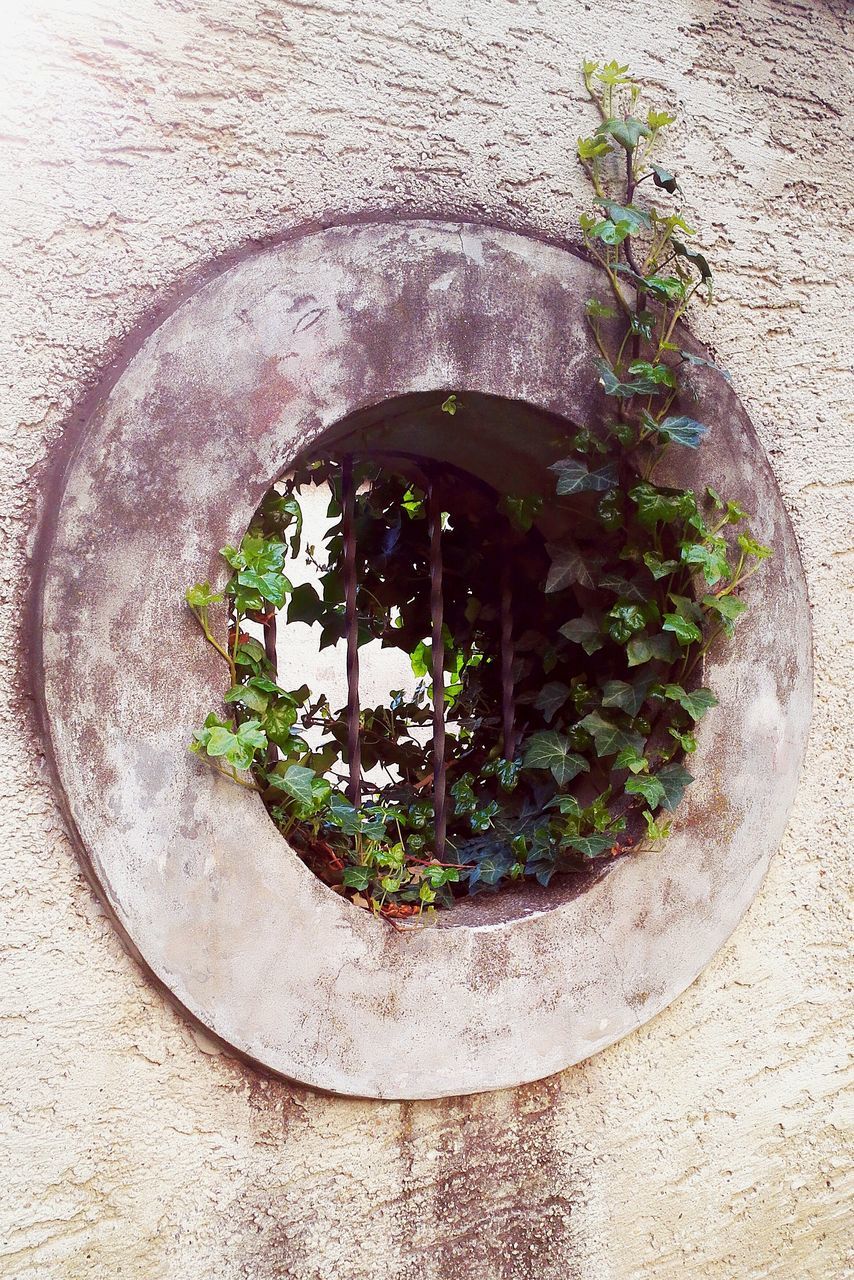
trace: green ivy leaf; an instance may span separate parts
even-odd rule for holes
[[[643,556],[644,563],[650,571],[653,577],[656,581],[671,575],[679,569],[679,562],[673,559],[662,560],[657,554],[650,552],[646,552]]]
[[[645,360],[634,360],[629,364],[628,371],[632,376],[654,384],[673,388],[677,383],[672,369],[662,363],[654,364]]]
[[[570,688],[562,682],[554,681],[545,684],[540,690],[534,702],[534,706],[543,713],[545,720],[550,723],[556,713],[564,705],[570,694]]]
[[[597,504],[596,512],[604,527],[610,531],[615,531],[624,523],[624,510],[622,492],[617,489],[612,489],[603,495]]]
[[[602,197],[595,197],[594,203],[602,207],[609,221],[616,225],[625,225],[628,229],[627,235],[636,235],[642,230],[648,230],[650,226],[649,214],[644,210],[632,204],[626,206]]]
[[[515,789],[518,783],[518,776],[521,765],[521,760],[509,760],[502,758],[487,761],[482,770],[483,776],[496,776],[503,791],[510,793]]]
[[[644,415],[644,423],[667,440],[694,449],[698,448],[704,437],[708,432],[708,428],[699,422],[685,415],[669,416],[658,422],[649,415]]]
[[[528,532],[532,527],[535,519],[543,507],[543,499],[540,495],[519,497],[506,495],[501,498],[498,509],[507,516],[514,528],[522,532]]]
[[[601,633],[600,622],[600,617],[586,610],[581,616],[566,623],[560,628],[560,633],[572,642],[580,644],[589,656],[604,646],[604,639]]]
[[[237,666],[247,666],[258,672],[265,662],[266,658],[264,646],[254,638],[250,637],[238,645],[234,659]]]
[[[199,744],[209,756],[214,757],[223,756],[236,745],[236,737],[230,725],[220,723],[210,728],[206,727],[193,733],[194,742]]]
[[[629,497],[636,504],[639,522],[646,528],[653,529],[658,522],[669,524],[681,518],[690,523],[697,513],[696,500],[691,491],[678,492],[668,491],[643,480],[630,490]]]
[[[667,838],[670,833],[672,823],[668,821],[661,823],[656,822],[652,813],[648,810],[644,810],[643,814],[646,824],[646,838],[652,841],[659,841]]]
[[[312,803],[312,808],[314,812],[324,809],[328,806],[331,795],[331,785],[327,779],[315,776],[311,783]]]
[[[717,538],[700,543],[681,543],[681,558],[683,563],[698,567],[702,572],[706,582],[710,587],[723,578],[727,579],[731,576],[726,541]]]
[[[666,191],[668,194],[674,194],[677,189],[677,181],[674,175],[665,169],[656,165],[652,165],[653,182],[655,186]]]
[[[558,477],[556,492],[560,496],[568,496],[583,492],[602,492],[614,488],[618,483],[618,471],[615,463],[608,463],[603,467],[591,472],[583,462],[575,458],[567,458],[550,465],[549,469],[555,472]]]
[[[287,577],[279,571],[273,569],[262,572],[252,569],[246,569],[238,572],[237,581],[238,586],[257,592],[261,599],[272,604],[277,608],[281,607],[292,589],[292,585]],[[232,586],[230,593],[237,595]],[[248,593],[244,598],[249,599]]]
[[[265,676],[259,675],[253,675],[246,683],[247,687],[251,687],[276,696],[292,699],[292,695],[287,691],[283,689],[274,681]]]
[[[599,580],[599,589],[612,591],[626,601],[637,603],[644,603],[648,597],[648,592],[644,587],[643,583],[636,579],[630,580],[619,574],[614,572],[603,575]]]
[[[668,598],[673,602],[674,610],[679,616],[700,624],[704,620],[701,608],[697,601],[688,596],[682,595],[675,592],[668,592]]]
[[[294,743],[290,731],[297,718],[297,710],[291,701],[282,699],[276,702],[267,710],[264,720],[264,728],[269,740],[283,749],[288,749]]]
[[[410,486],[406,491],[401,499],[400,504],[403,510],[406,511],[408,516],[412,519],[422,516],[425,512],[425,494],[415,486]]]
[[[356,835],[361,831],[362,821],[359,811],[340,793],[335,793],[330,796],[327,818],[328,823],[348,835]]]
[[[371,868],[361,865],[349,865],[344,868],[342,875],[342,880],[344,885],[357,891],[362,892],[368,889],[372,876]]]
[[[265,530],[271,527],[277,531],[290,530],[292,534],[290,541],[290,550],[292,555],[297,555],[299,551],[303,522],[303,514],[298,500],[293,492],[281,494],[274,488],[267,493],[261,505],[261,515]]]
[[[528,861],[525,866],[525,874],[534,877],[541,886],[547,887],[557,871],[557,867],[555,862],[543,858]]]
[[[667,765],[660,770],[656,776],[664,790],[663,806],[671,811],[675,810],[681,802],[686,788],[694,779],[690,773],[677,763]]]
[[[547,803],[546,808],[557,808],[561,814],[565,816],[580,817],[582,812],[581,806],[578,801],[574,796],[565,794],[560,794],[553,797]]]
[[[244,535],[239,548],[228,546],[222,548],[221,553],[236,572],[226,589],[233,598],[239,613],[261,608],[265,600],[280,608],[291,589],[291,584],[281,570],[288,550],[285,544],[276,538],[267,538],[260,534],[251,532]]]
[[[604,138],[587,137],[577,139],[577,154],[582,161],[589,162],[601,156],[609,153],[612,149],[608,141]]]
[[[625,789],[627,794],[641,795],[653,809],[657,807],[665,797],[665,788],[659,778],[647,776],[633,776],[626,780]]]
[[[611,118],[601,123],[595,131],[597,136],[611,136],[621,147],[630,152],[635,149],[641,137],[649,137],[651,130],[643,121],[629,115],[626,119]]]
[[[691,717],[695,722],[699,721],[710,708],[718,705],[718,700],[712,691],[706,687],[687,692],[679,684],[665,684],[664,689],[665,696],[669,699],[675,700]]]
[[[653,376],[643,376],[635,378],[631,381],[623,381],[615,373],[612,367],[602,358],[596,358],[593,362],[599,374],[599,381],[607,395],[623,399],[627,399],[639,394],[650,395],[661,393],[665,388],[665,383]]]
[[[680,645],[684,646],[693,643],[702,641],[702,633],[699,627],[689,619],[683,617],[676,613],[666,613],[663,620],[663,630],[671,632],[675,635]]]
[[[214,603],[221,602],[224,598],[223,593],[215,593],[210,589],[210,584],[207,582],[196,584],[188,589],[185,594],[185,600],[192,609],[204,609]]]
[[[686,292],[685,283],[678,276],[662,276],[658,274],[654,274],[643,278],[640,283],[644,290],[660,300],[669,302],[685,300]]]
[[[225,723],[214,720],[213,727],[208,727],[209,717],[205,727],[194,734],[194,740],[212,757],[223,757],[234,767],[240,769],[248,769],[253,762],[256,749],[266,748],[267,740],[258,720],[248,720],[239,726],[236,732],[232,730],[230,722]]]
[[[414,830],[418,831],[427,829],[428,824],[432,823],[434,815],[433,805],[428,801],[417,801],[410,806],[407,816],[407,824]]]
[[[467,816],[473,813],[477,806],[477,799],[473,790],[474,775],[466,772],[450,789],[450,793],[454,801],[454,811],[456,815]]]
[[[515,859],[509,852],[490,853],[481,859],[473,869],[469,877],[469,885],[480,883],[490,886],[494,886],[509,873]]]
[[[705,595],[702,602],[719,617],[728,635],[733,635],[736,620],[748,609],[744,601],[733,595]]]
[[[591,236],[599,239],[605,244],[613,246],[621,244],[631,235],[631,224],[625,221],[614,223],[609,218],[593,223],[588,232]]]
[[[574,543],[566,543],[560,546],[548,544],[546,549],[552,561],[547,578],[545,590],[549,594],[575,584],[592,588],[595,584],[589,559],[585,558]]]
[[[303,766],[292,764],[282,776],[278,786],[296,800],[300,808],[311,811],[313,805],[313,799],[312,784],[316,776],[312,770]]]
[[[314,586],[308,582],[299,585],[293,589],[288,607],[287,616],[288,623],[299,622],[311,625],[320,620],[326,610]]]
[[[607,630],[612,639],[621,644],[627,643],[632,635],[643,629],[646,622],[645,614],[638,605],[619,601],[605,615],[607,622]]]
[[[634,667],[652,660],[671,662],[675,659],[677,652],[676,646],[672,636],[663,633],[651,636],[636,636],[631,639],[627,646],[628,666]]]
[[[584,74],[589,77],[594,74],[598,81],[612,88],[632,84],[632,80],[628,64],[620,65],[616,60],[612,60],[599,68],[598,63],[586,60],[584,64]]]
[[[647,341],[651,341],[656,321],[655,315],[649,311],[644,309],[640,311],[632,314],[630,318],[630,328],[632,333],[641,336]]]
[[[636,678],[631,684],[621,680],[608,680],[603,687],[602,706],[607,707],[617,707],[633,717],[639,713],[655,680],[650,675]]]
[[[480,833],[487,831],[493,824],[493,819],[499,811],[499,805],[497,801],[491,800],[486,803],[478,806],[469,814],[469,821],[472,831]]]
[[[585,311],[588,316],[593,319],[611,319],[616,317],[616,312],[614,308],[607,304],[603,304],[599,299],[589,299],[585,305]]]
[[[413,673],[416,677],[421,678],[425,676],[431,671],[432,663],[431,652],[432,648],[431,644],[425,641],[420,641],[410,655],[410,662]]]
[[[688,261],[697,269],[703,282],[711,281],[712,273],[707,260],[701,253],[688,249],[682,242],[672,238],[671,244],[676,254]]]
[[[617,771],[625,769],[634,774],[648,772],[649,764],[648,759],[634,747],[625,747],[617,754],[612,768]]]
[[[523,763],[524,768],[549,769],[559,785],[564,785],[581,773],[589,770],[589,765],[583,757],[571,751],[569,740],[564,736],[554,731],[543,731],[532,736],[527,742]]]
[[[600,856],[613,847],[614,841],[613,835],[592,834],[585,836],[574,836],[567,840],[568,846],[581,854],[586,859],[593,859]]]
[[[224,702],[229,703],[241,702],[250,710],[261,714],[266,711],[269,701],[267,693],[255,687],[250,682],[246,684],[236,684],[229,689],[224,696]]]
[[[716,363],[684,350],[679,350],[679,354],[682,360],[694,366],[706,367],[713,370],[721,375],[727,383],[731,383],[732,380],[730,375],[726,370]]]
[[[771,548],[758,543],[748,534],[743,534],[738,536],[737,542],[739,547],[746,555],[761,561],[771,556],[773,553]]]
[[[601,757],[618,753],[627,747],[633,747],[640,753],[643,749],[645,740],[641,735],[631,730],[624,729],[594,711],[579,721],[579,725],[592,735],[597,755]]]

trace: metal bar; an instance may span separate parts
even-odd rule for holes
[[[275,610],[271,610],[271,615],[263,624],[263,631],[265,654],[272,668],[275,677],[277,673],[277,618]],[[270,742],[267,749],[267,762],[269,768],[273,767],[279,758],[279,749],[274,743]]]
[[[271,616],[263,623],[265,653],[275,675],[277,672],[277,620],[275,611],[273,611]]]
[[[349,779],[347,795],[352,805],[359,806],[361,798],[361,761],[357,587],[355,517],[355,488],[352,457],[348,455],[342,462],[341,478],[342,490],[342,528],[344,560],[345,627],[347,648],[346,666],[348,691],[347,724]]]
[[[428,493],[428,507],[430,542],[430,597],[433,699],[433,782],[435,857],[440,861],[444,859],[447,821],[446,798],[445,721],[443,610],[443,568],[441,538],[442,526],[441,504],[434,485],[431,481]]]
[[[513,637],[513,597],[509,546],[505,552],[505,557],[501,578],[500,622],[502,708],[503,736],[503,750],[505,759],[513,760],[515,750],[515,709],[513,667],[515,652]]]

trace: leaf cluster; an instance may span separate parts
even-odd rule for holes
[[[731,636],[747,607],[742,588],[771,552],[752,535],[746,510],[711,487],[683,488],[665,478],[672,450],[699,450],[708,435],[701,408],[704,381],[720,372],[681,344],[679,325],[694,297],[712,300],[712,270],[705,255],[691,246],[679,179],[658,162],[658,150],[675,117],[660,109],[641,109],[641,90],[625,65],[585,62],[584,81],[600,120],[576,151],[592,187],[591,209],[579,221],[586,250],[603,268],[604,295],[588,299],[584,312],[598,353],[591,368],[591,420],[573,426],[554,451],[554,492],[499,495],[447,466],[359,464],[356,509],[359,642],[376,641],[407,653],[417,684],[414,694],[393,693],[386,704],[361,709],[362,770],[385,771],[387,783],[366,785],[358,807],[345,794],[348,733],[344,709],[331,707],[323,692],[283,689],[261,640],[250,633],[273,617],[314,628],[321,650],[344,635],[343,538],[339,466],[335,459],[309,460],[269,494],[241,544],[221,551],[231,572],[223,593],[199,583],[185,597],[207,640],[229,665],[231,721],[211,715],[193,737],[192,750],[235,781],[260,791],[276,823],[318,875],[359,904],[393,918],[415,915],[525,879],[546,885],[595,861],[663,841],[692,776],[685,763],[697,748],[698,726],[718,700],[702,682],[704,655]],[[425,738],[433,700],[427,489],[439,491],[443,513],[445,697],[449,786],[447,848],[440,861],[434,846],[431,745]],[[502,733],[501,585],[509,573],[515,596],[512,679],[517,731],[509,750]],[[322,547],[304,547],[299,492],[310,482],[330,485],[329,524]],[[318,585],[296,584],[291,566],[302,554],[316,567]],[[209,611],[224,605],[231,619],[227,643],[216,636]],[[465,416],[465,400],[451,392],[439,407],[448,417]]]

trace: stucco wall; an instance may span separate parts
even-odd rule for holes
[[[846,1197],[852,1186],[843,1151],[845,902],[852,679],[844,588],[850,581],[851,424],[845,395],[851,321],[842,259],[848,204],[845,3],[649,0],[643,11],[622,1],[330,0],[282,2],[38,0],[13,6],[12,38],[2,57],[2,335],[2,736],[0,740],[0,839],[3,847],[1,1276],[35,1280],[392,1280],[633,1280],[690,1276],[718,1280],[831,1280],[846,1275]],[[575,72],[584,52],[627,57],[685,118],[685,153],[671,156],[701,208],[699,222],[717,267],[717,307],[695,320],[698,336],[715,345],[766,446],[800,539],[815,614],[816,702],[810,751],[789,832],[758,900],[724,952],[673,1009],[590,1063],[521,1090],[441,1103],[381,1104],[327,1098],[248,1070],[183,1021],[122,949],[81,876],[51,797],[32,724],[18,622],[29,579],[27,560],[42,468],[76,405],[132,328],[214,255],[307,222],[373,211],[462,215],[560,234],[573,225],[583,188],[571,159],[573,137],[590,126]]]

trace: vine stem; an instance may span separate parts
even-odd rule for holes
[[[231,656],[219,643],[212,634],[208,622],[205,610],[197,610],[191,606],[191,611],[199,624],[205,639],[222,658],[228,664],[232,685],[236,684],[236,666]]]
[[[264,789],[254,782],[242,778],[235,769],[226,769],[217,763],[213,758],[199,754],[198,758],[212,770],[229,780],[245,788],[262,794]]]
[[[631,316],[631,307],[621,290],[616,274],[608,262],[593,246],[589,238],[584,241],[588,252],[604,269],[608,277],[613,296],[626,315]]]

